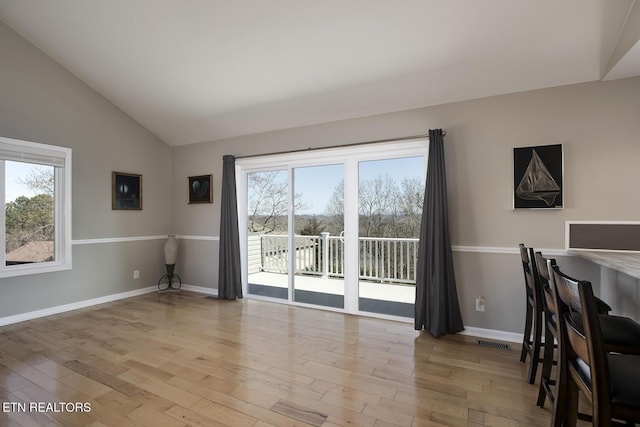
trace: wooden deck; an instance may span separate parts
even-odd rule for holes
[[[548,426],[551,410],[536,407],[537,386],[526,384],[526,366],[518,363],[519,349],[504,350],[479,346],[471,337],[451,336],[435,339],[403,323],[304,308],[255,300],[221,301],[186,291],[146,295],[0,328],[0,394],[7,410],[6,403],[70,402],[89,403],[90,412],[24,412],[12,410],[0,412],[0,425],[7,426],[267,426],[415,426],[438,425],[473,426]]]

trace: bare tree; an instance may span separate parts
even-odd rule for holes
[[[274,171],[270,172],[262,172],[252,173],[248,175],[248,230],[251,232],[269,233],[283,231],[287,230],[288,185],[287,176],[279,171]],[[296,193],[294,196],[294,209],[303,210],[304,206],[301,195]]]
[[[36,167],[38,168],[33,168],[25,178],[17,178],[17,183],[25,185],[30,189],[38,194],[45,194],[50,196],[54,195],[55,182],[54,173],[54,167]]]
[[[361,182],[359,186],[359,229],[360,236],[373,237],[417,237],[420,225],[424,192],[424,185],[418,178],[406,178],[399,184],[387,174],[372,179]],[[332,234],[338,234],[342,229],[344,222],[344,182],[342,181],[335,189],[325,209],[325,214],[331,219],[328,223]],[[338,226],[340,227],[337,232],[333,230]]]
[[[367,180],[359,184],[359,195],[360,235],[368,237],[387,237],[391,227],[388,227],[389,219],[393,214],[397,193],[397,185],[394,179],[388,174],[380,175],[371,180]]]
[[[301,235],[308,236],[318,236],[327,229],[326,227],[320,219],[318,219],[317,215],[314,215],[306,219],[306,224],[300,228],[300,229],[297,233]]]
[[[424,190],[424,185],[416,178],[406,178],[399,184],[387,173],[361,182],[358,190],[360,227],[359,236],[374,237],[416,237],[419,231]],[[288,182],[286,174],[280,171],[252,173],[248,175],[248,228],[249,232],[276,233],[287,230]],[[344,180],[335,187],[325,209],[325,219],[315,218],[318,223],[322,222],[325,230],[336,236],[344,229]],[[301,194],[294,194],[294,210],[299,211],[305,209]]]
[[[401,219],[398,225],[398,232],[405,237],[418,237],[420,226],[423,207],[424,189],[424,184],[418,178],[405,178],[401,183],[397,199],[397,205]]]
[[[339,235],[344,229],[344,180],[340,180],[342,181],[335,187],[331,197],[329,200],[325,209],[325,215],[328,217],[327,224],[329,228],[327,231],[334,235]]]

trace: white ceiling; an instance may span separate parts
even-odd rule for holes
[[[634,0],[142,0],[0,0],[0,19],[170,145],[188,144],[259,132],[332,121],[506,93],[602,79],[640,75],[640,62],[635,28],[628,28]],[[615,64],[610,61],[616,51]]]

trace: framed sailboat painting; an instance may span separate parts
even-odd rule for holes
[[[520,147],[514,148],[514,208],[553,209],[563,208],[563,161],[562,144],[556,144],[532,147]]]

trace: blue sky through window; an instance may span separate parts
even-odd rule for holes
[[[297,214],[309,215],[318,214],[324,214],[327,205],[335,189],[343,179],[344,164],[318,166],[297,168],[294,169],[294,181],[295,192],[301,194],[306,209],[297,211]],[[388,174],[400,184],[404,178],[416,178],[422,183],[424,179],[424,156],[393,159],[388,159],[359,162],[359,180],[363,181],[373,179],[380,175]]]
[[[13,201],[20,196],[34,197],[38,193],[31,190],[25,185],[20,183],[20,180],[24,180],[33,170],[44,167],[36,164],[11,161],[5,161],[5,203]]]

